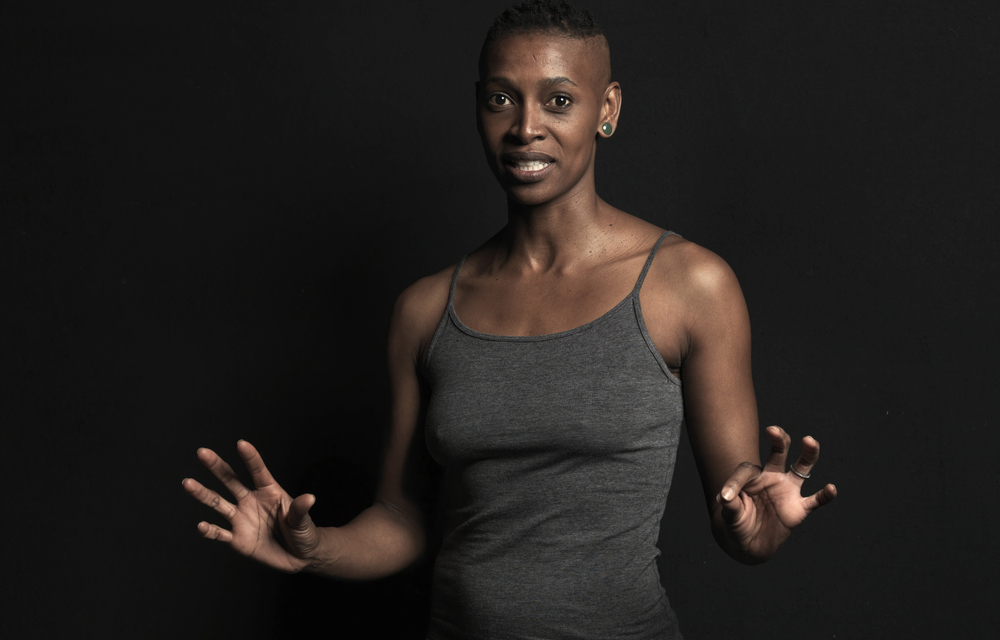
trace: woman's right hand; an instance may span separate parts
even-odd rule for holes
[[[198,523],[198,531],[206,538],[228,543],[236,552],[279,570],[294,573],[307,568],[317,556],[320,536],[308,513],[315,502],[315,495],[304,494],[294,499],[278,485],[267,469],[256,449],[248,441],[240,440],[236,448],[252,477],[254,489],[250,490],[241,483],[231,467],[210,449],[200,448],[197,453],[199,460],[220,480],[236,499],[235,506],[191,477],[184,479],[181,484],[187,492],[200,502],[212,508],[228,520],[231,526],[228,530],[205,521]]]

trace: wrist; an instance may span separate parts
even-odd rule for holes
[[[338,551],[343,547],[336,542],[339,532],[338,527],[316,527],[316,544],[303,559],[306,564],[300,571],[329,576],[337,576],[335,568],[340,558]]]
[[[769,560],[777,549],[767,550],[756,541],[741,535],[730,525],[723,518],[721,505],[717,504],[713,510],[711,519],[713,536],[720,548],[736,561],[749,566],[761,564]]]

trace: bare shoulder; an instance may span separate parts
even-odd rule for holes
[[[405,354],[415,362],[427,348],[447,305],[451,280],[457,265],[452,265],[442,271],[420,279],[405,289],[396,300],[390,326],[389,344],[390,352],[397,355]]]
[[[641,292],[641,303],[644,319],[654,343],[667,363],[678,372],[696,345],[710,343],[723,345],[727,336],[749,335],[749,318],[740,285],[733,271],[723,259],[713,252],[678,236],[672,235],[664,240],[652,264]]]
[[[689,303],[698,304],[707,304],[723,302],[735,295],[742,301],[742,294],[735,274],[726,261],[713,252],[677,235],[672,235],[665,239],[651,267],[648,279],[649,285],[662,295],[667,294],[675,298],[679,297]]]

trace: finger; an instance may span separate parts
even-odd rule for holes
[[[766,432],[771,441],[771,451],[764,469],[771,471],[785,473],[785,464],[791,440],[790,436],[782,429],[777,426],[771,426],[766,429]]]
[[[197,481],[191,478],[187,478],[182,481],[183,488],[191,495],[200,502],[212,508],[231,522],[237,513],[236,507],[221,497],[218,493],[207,488]]]
[[[811,512],[820,507],[832,501],[837,495],[837,490],[834,484],[828,484],[819,491],[805,499],[804,505],[807,512]]]
[[[198,532],[207,539],[211,539],[226,543],[230,543],[233,537],[231,532],[213,524],[203,521],[197,524]]]
[[[248,492],[248,490],[237,477],[231,466],[227,463],[212,450],[205,448],[199,448],[197,452],[197,456],[204,466],[208,468],[216,478],[218,478],[223,484],[238,501],[242,499]]]
[[[813,467],[819,459],[820,447],[818,442],[810,436],[805,436],[802,441],[802,451],[796,462],[792,463],[794,469],[804,476],[810,475]],[[805,480],[793,472],[791,475],[801,484]]]
[[[256,488],[261,489],[277,483],[268,470],[259,454],[252,444],[244,440],[240,440],[237,444],[237,449],[251,475]]]

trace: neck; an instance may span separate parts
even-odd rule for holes
[[[502,248],[500,262],[529,271],[570,271],[604,252],[606,237],[620,212],[601,200],[591,186],[566,195],[559,200],[538,205],[525,205],[508,198],[508,224],[498,237]]]

